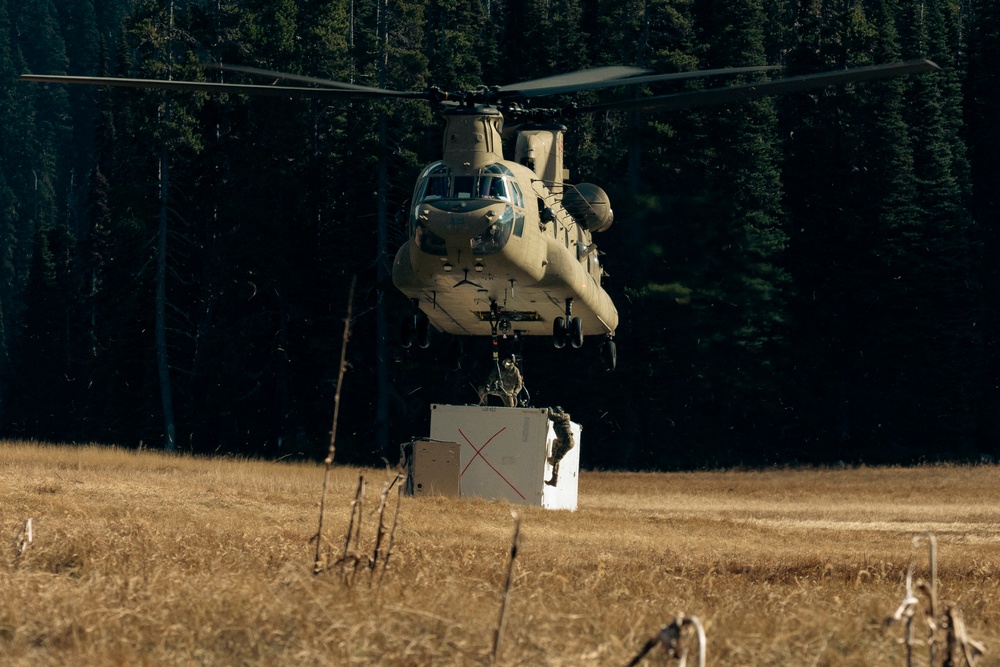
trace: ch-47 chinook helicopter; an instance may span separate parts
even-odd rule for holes
[[[627,99],[579,107],[539,108],[531,102],[539,98],[605,88],[619,88],[685,79],[764,71],[775,67],[754,67],[661,74],[628,67],[601,67],[519,83],[452,93],[433,88],[422,91],[398,91],[244,67],[220,66],[212,67],[308,85],[283,86],[51,75],[23,75],[22,80],[30,81],[323,99],[391,98],[427,100],[445,119],[442,159],[425,166],[417,181],[408,213],[409,239],[396,253],[392,281],[416,306],[415,316],[406,318],[405,337],[426,346],[430,329],[463,336],[551,336],[556,347],[581,347],[585,336],[602,336],[602,357],[608,370],[615,367],[618,312],[601,283],[604,272],[593,236],[610,228],[614,217],[608,197],[597,184],[571,183],[563,162],[564,119],[580,114],[616,110],[678,110],[934,70],[937,66],[926,59],[791,77],[741,85]],[[504,156],[505,120],[512,124],[513,159]]]

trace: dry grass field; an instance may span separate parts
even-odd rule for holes
[[[489,661],[513,527],[510,505],[476,500],[403,498],[394,552],[380,588],[361,573],[350,588],[335,571],[312,575],[323,468],[318,465],[194,458],[98,447],[62,447],[0,442],[0,665],[477,665]],[[941,598],[962,608],[969,633],[991,650],[979,664],[1000,666],[1000,467],[936,467],[703,472],[670,474],[582,473],[579,511],[572,513],[519,507],[523,525],[500,662],[509,665],[625,665],[655,631],[679,612],[697,615],[707,627],[709,665],[905,666],[902,627],[884,625],[903,599],[905,574],[913,557],[926,577],[927,549],[912,547],[912,536],[930,530],[937,535]],[[334,469],[324,538],[341,549],[360,472],[369,480],[362,540],[374,537],[379,490],[388,476],[384,470]],[[18,555],[17,534],[31,517],[34,540]],[[670,664],[659,650],[641,664]]]

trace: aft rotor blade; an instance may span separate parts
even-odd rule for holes
[[[581,113],[611,110],[636,110],[641,109],[678,110],[753,99],[774,95],[798,92],[836,85],[873,80],[909,74],[924,73],[941,69],[928,59],[910,61],[798,76],[771,81],[682,93],[605,103],[574,109],[572,113]]]
[[[26,74],[19,77],[23,81],[65,84],[76,84],[132,88],[203,92],[214,94],[239,94],[291,98],[316,99],[353,99],[379,97],[424,97],[422,93],[403,93],[396,91],[385,91],[380,89],[362,90],[233,84],[186,81],[79,76],[43,75]]]
[[[781,69],[781,66],[761,66],[757,67],[724,68],[709,70],[701,70],[640,76],[631,76],[571,85],[543,87],[537,90],[518,90],[517,93],[527,97],[534,97],[575,92],[621,86],[639,85],[648,83],[678,81],[687,79],[753,73]],[[508,86],[501,89],[505,93]]]
[[[773,65],[769,66],[758,66],[714,69],[708,70],[699,70],[634,77],[623,80],[621,85],[630,85],[669,81],[676,81],[695,78],[702,78],[763,72],[782,69],[782,65]]]
[[[387,93],[397,96],[412,96],[413,94],[344,82],[321,78],[274,71],[245,66],[241,66],[214,64],[206,64],[205,68],[209,69],[241,73],[281,80],[290,81],[336,89],[350,90],[369,93],[373,96],[383,96]]]
[[[555,94],[561,92],[570,92],[587,89],[587,87],[599,82],[605,82],[648,73],[651,70],[624,66],[607,66],[568,73],[501,86],[498,89],[504,97],[515,96],[531,97]]]

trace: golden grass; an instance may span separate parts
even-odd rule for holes
[[[391,566],[378,590],[362,575],[350,589],[333,573],[311,574],[323,469],[320,465],[194,458],[98,447],[62,447],[0,442],[0,664],[21,665],[430,665],[484,665],[492,648],[513,525],[509,505],[478,500],[404,498]],[[589,472],[580,477],[580,510],[572,514],[519,506],[523,526],[500,663],[514,665],[624,665],[656,630],[679,612],[698,616],[707,625],[709,665],[903,666],[902,628],[883,626],[903,598],[905,573],[914,554],[926,564],[926,549],[912,550],[911,536],[929,530],[937,534],[941,597],[961,606],[970,635],[992,649],[980,665],[1000,665],[1000,468],[941,467],[646,474]],[[336,468],[331,476],[325,538],[341,549],[359,471],[369,479],[363,539],[372,538],[384,471]],[[17,558],[15,539],[26,519],[33,518],[34,540]],[[641,664],[668,664],[658,653]]]

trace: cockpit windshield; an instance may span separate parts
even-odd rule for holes
[[[430,199],[445,198],[450,196],[450,169],[444,163],[437,163],[431,165],[426,169],[422,180],[418,185],[418,190],[422,190],[421,195],[418,199]]]
[[[512,203],[523,208],[523,196],[510,169],[499,163],[491,164],[471,175],[453,175],[450,168],[443,161],[429,165],[425,170],[417,184],[415,200],[419,202],[445,198],[460,199],[493,199]]]

